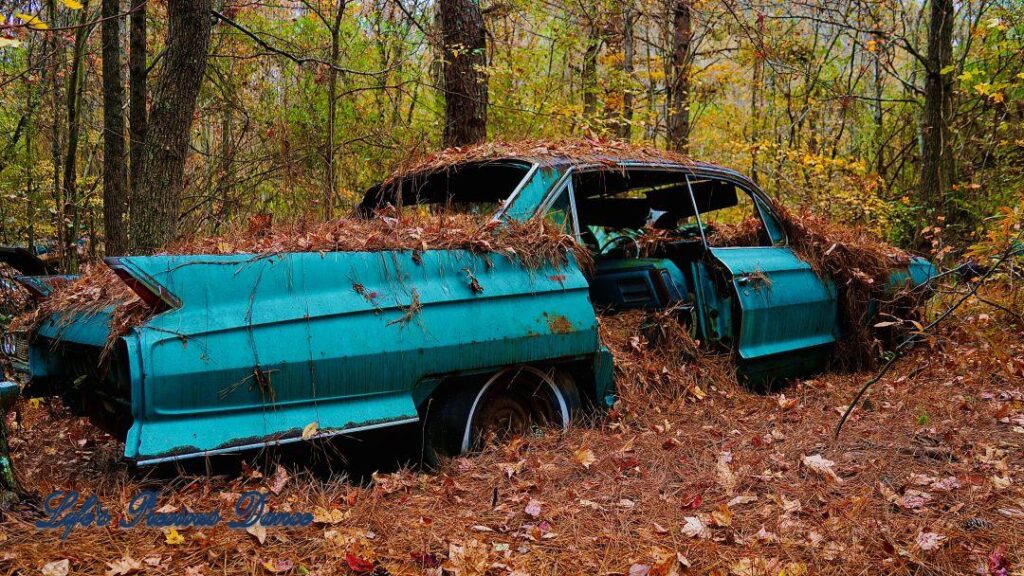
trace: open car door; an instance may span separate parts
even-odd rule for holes
[[[739,355],[741,369],[748,379],[765,382],[788,377],[820,367],[837,338],[837,292],[831,281],[820,277],[786,245],[786,239],[778,220],[766,200],[753,190],[746,190],[728,179],[695,175],[687,178],[709,257],[706,262],[697,264],[698,303],[705,308],[703,316],[711,339],[730,340]]]

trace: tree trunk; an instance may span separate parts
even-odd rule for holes
[[[443,67],[445,106],[444,143],[445,147],[460,146],[481,142],[486,139],[488,95],[488,79],[484,68],[486,64],[486,34],[483,17],[477,0],[446,0],[438,4],[443,46]]]
[[[63,229],[63,205],[60,178],[63,154],[63,123],[58,120],[62,112],[61,86],[60,75],[61,66],[65,59],[65,42],[57,40],[53,35],[47,34],[44,38],[44,53],[53,51],[54,55],[48,59],[48,66],[43,70],[50,85],[49,100],[53,120],[50,124],[50,162],[51,166],[50,193],[54,208],[51,219],[55,233],[56,251],[59,259],[63,251],[62,233]],[[49,22],[56,22],[57,11],[54,0],[48,0],[46,3]]]
[[[25,146],[26,154],[25,171],[26,206],[27,224],[27,245],[29,252],[35,253],[35,224],[37,200],[35,196],[35,180],[33,170],[35,163],[34,145],[32,139],[34,128],[31,117],[26,125]],[[34,90],[30,90],[28,108],[33,111],[37,101]]]
[[[583,94],[583,114],[586,119],[592,119],[596,113],[598,101],[597,94],[597,65],[602,41],[597,23],[590,24],[581,72],[581,82]]]
[[[326,181],[324,201],[324,219],[332,219],[337,186],[335,138],[338,94],[338,70],[333,67],[329,71],[328,102],[327,149],[325,153],[326,167]],[[337,67],[340,53],[340,31],[342,18],[347,2],[340,0],[331,31],[331,64]]]
[[[626,85],[623,92],[623,103],[622,120],[620,124],[619,136],[624,140],[629,140],[631,136],[632,122],[634,112],[633,93],[633,76],[635,69],[634,59],[635,55],[634,28],[634,10],[632,6],[624,7],[623,23],[623,69]]]
[[[75,36],[75,46],[72,58],[71,72],[68,80],[66,98],[68,139],[63,169],[62,186],[61,226],[59,230],[62,255],[65,269],[69,274],[77,271],[77,254],[76,245],[78,210],[77,177],[78,143],[80,135],[80,101],[82,80],[82,68],[87,40],[93,26],[88,23],[88,0],[83,3]]]
[[[751,126],[750,133],[751,153],[751,178],[756,184],[758,181],[758,154],[762,119],[764,72],[764,61],[766,56],[764,52],[764,15],[758,15],[757,22],[757,35],[752,45],[753,57],[751,84]]]
[[[130,212],[131,195],[135,195],[140,190],[143,161],[143,151],[147,129],[147,71],[146,0],[128,0],[134,4],[138,2],[130,16],[129,51],[128,64],[129,86],[129,126],[130,182],[128,202]]]
[[[168,26],[163,71],[156,83],[144,146],[139,189],[133,195],[129,222],[133,252],[141,254],[151,254],[175,237],[183,190],[184,170],[195,107],[204,73],[211,32],[211,0],[167,0]]]
[[[102,54],[104,129],[103,158],[103,206],[106,255],[123,255],[127,248],[127,233],[125,219],[127,211],[127,180],[125,166],[124,115],[123,109],[124,93],[121,65],[121,50],[120,37],[121,21],[118,15],[120,11],[120,0],[102,0]]]
[[[938,215],[948,216],[953,170],[953,159],[949,128],[949,124],[952,113],[953,75],[946,68],[952,63],[952,35],[954,12],[953,0],[931,0],[930,20],[928,30],[928,45],[925,87],[924,119],[922,127],[923,135],[923,149],[920,188],[921,199],[927,205],[937,208]]]
[[[672,71],[668,95],[669,104],[667,122],[668,144],[669,149],[685,153],[689,145],[690,123],[689,117],[690,99],[690,79],[689,75],[690,55],[690,46],[692,37],[691,0],[670,0],[672,28]]]

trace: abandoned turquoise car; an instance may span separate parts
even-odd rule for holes
[[[408,175],[368,191],[359,209],[366,215],[387,204],[491,214],[496,221],[548,217],[593,254],[595,266],[584,270],[571,259],[565,267],[525,270],[514,258],[482,256],[459,250],[399,251],[122,257],[106,259],[109,266],[159,313],[121,338],[100,362],[109,331],[110,313],[48,320],[28,348],[29,392],[61,394],[69,404],[124,441],[124,457],[140,465],[213,455],[419,422],[431,451],[449,455],[471,450],[495,432],[525,430],[535,421],[565,428],[581,411],[609,406],[614,400],[613,359],[599,338],[597,314],[632,309],[672,309],[688,321],[697,338],[733,351],[747,373],[782,379],[818,368],[840,334],[836,287],[790,249],[774,204],[749,178],[714,165],[649,158],[592,158],[540,153],[464,162]],[[922,285],[936,272],[929,262],[917,258],[906,269],[893,271],[893,280]],[[744,242],[716,245],[722,230],[742,224],[750,231]],[[415,295],[419,309],[414,322],[401,320]],[[466,284],[466,269],[487,288],[482,292]],[[656,245],[646,241],[652,229],[665,233]],[[355,283],[380,297],[372,301],[353,287]]]

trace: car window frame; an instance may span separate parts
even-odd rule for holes
[[[570,220],[572,228],[572,233],[577,243],[582,244],[582,239],[580,233],[579,222],[576,207],[573,180],[573,176],[576,166],[569,166],[552,186],[551,190],[546,194],[535,212],[535,216],[546,217],[551,208],[561,195],[563,191],[568,194],[569,202],[569,211],[571,215]]]
[[[760,188],[745,179],[736,178],[725,172],[705,170],[689,171],[686,180],[689,193],[699,227],[702,240],[706,249],[724,249],[777,248],[789,246],[789,239],[779,217],[776,213],[770,201]],[[766,246],[711,246],[707,241],[701,216],[701,211],[698,210],[690,178],[701,178],[716,179],[732,184],[748,195],[752,200],[771,243]],[[768,226],[770,218],[772,225]],[[776,238],[776,231],[780,237]]]
[[[690,178],[714,178],[733,184],[751,197],[758,211],[772,244],[764,247],[789,247],[789,239],[773,206],[773,202],[758,186],[748,179],[727,169],[718,169],[706,166],[691,166],[655,163],[631,163],[622,167],[625,171],[631,169],[676,172],[683,175],[687,183],[687,192],[693,205],[696,219],[700,222],[700,216],[690,184]],[[582,242],[573,186],[573,176],[577,173],[604,170],[608,170],[607,166],[599,164],[569,165],[545,196],[534,213],[535,216],[545,216],[562,192],[569,188],[570,192],[570,210],[572,214],[573,233],[578,243]],[[712,249],[707,243],[702,226],[700,226],[702,241],[706,249]],[[767,225],[770,219],[773,226]],[[739,247],[720,247],[724,248],[741,248]]]

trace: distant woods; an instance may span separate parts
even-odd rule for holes
[[[497,138],[625,138],[741,169],[788,203],[864,225],[904,245],[967,244],[1000,208],[1018,202],[1024,176],[1024,8],[1017,0],[778,2],[743,0],[450,0],[301,0],[278,7],[197,0],[50,0],[40,3],[14,0],[0,34],[0,244],[34,244],[56,253],[71,271],[81,257],[151,252],[174,237],[213,232],[261,212],[284,218],[328,218],[347,213],[365,188],[384,176],[389,166],[415,152]]]

